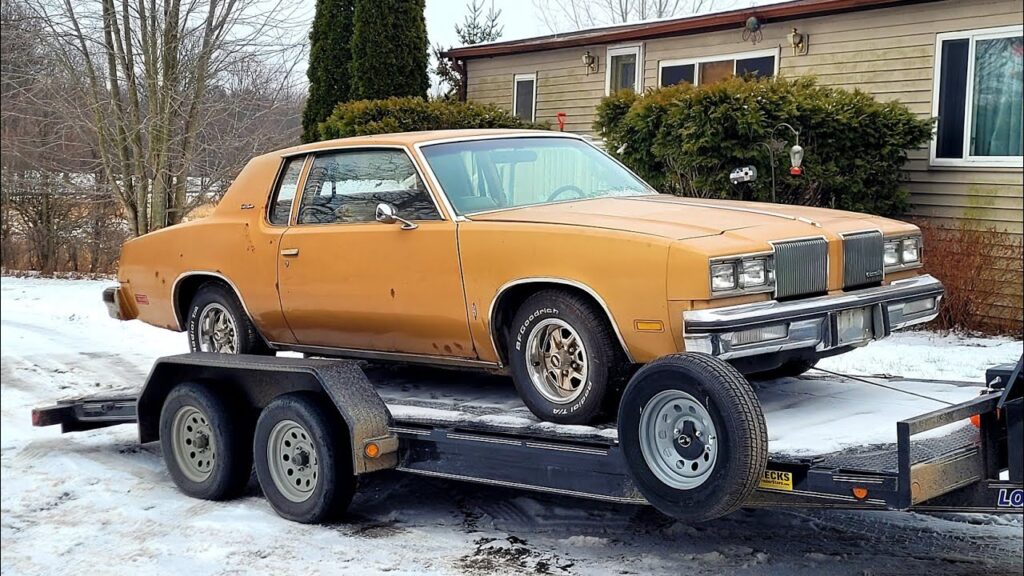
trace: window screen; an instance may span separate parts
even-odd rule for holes
[[[299,156],[287,159],[279,177],[270,206],[268,216],[271,223],[277,225],[286,225],[289,221],[291,209],[296,192],[298,183],[306,156]]]
[[[685,64],[683,65],[673,65],[661,67],[661,87],[669,86],[681,83],[695,84],[695,64]]]
[[[359,150],[325,154],[315,157],[303,189],[298,218],[298,224],[354,223],[375,221],[376,206],[380,203],[388,203],[395,207],[398,216],[411,220],[437,220],[440,216],[407,154],[400,150]]]
[[[936,156],[940,158],[962,158],[965,119],[967,84],[967,68],[969,49],[969,38],[946,41],[942,43],[939,88],[939,96]]]
[[[625,89],[634,90],[637,84],[637,57],[636,53],[614,55],[610,57],[610,62],[610,88],[612,93]]]
[[[761,77],[773,77],[775,69],[775,56],[766,56],[760,57],[742,59],[735,60],[735,75],[742,77],[747,75],[751,75]]]
[[[534,99],[536,77],[530,77],[522,78],[515,78],[515,108],[514,113],[518,118],[528,121],[533,121],[535,104]]]

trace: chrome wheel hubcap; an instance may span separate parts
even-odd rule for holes
[[[577,399],[582,392],[588,376],[588,363],[586,350],[581,339],[575,329],[561,319],[550,318],[540,322],[531,333],[527,342],[527,357],[529,374],[533,385],[547,400],[560,404],[569,403]]]
[[[316,488],[319,476],[319,466],[318,455],[307,430],[297,422],[290,420],[283,420],[275,425],[270,433],[267,448],[268,466],[274,486],[291,502],[302,502],[308,499]]]
[[[188,479],[194,482],[202,482],[208,479],[212,473],[216,455],[216,445],[213,439],[213,434],[206,415],[195,406],[184,406],[175,413],[172,425],[172,445],[174,452],[174,457],[180,469]]]
[[[200,351],[209,352],[234,354],[238,352],[237,331],[232,315],[220,303],[210,303],[200,312],[198,326],[198,340]]]
[[[639,426],[641,451],[649,468],[666,485],[679,489],[693,489],[707,481],[714,469],[718,452],[717,430],[707,409],[694,396],[678,390],[668,390],[656,394],[643,409]]]

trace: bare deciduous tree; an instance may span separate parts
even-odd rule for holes
[[[63,103],[67,118],[79,120],[95,151],[96,171],[122,205],[133,234],[139,235],[180,221],[190,206],[221,190],[245,157],[293,142],[298,137],[289,120],[298,105],[292,70],[301,57],[301,31],[295,29],[292,2],[261,0],[29,0],[34,18],[43,24],[40,38],[57,72],[67,80],[70,100]]]
[[[578,30],[603,26],[657,19],[688,16],[712,11],[718,9],[728,9],[737,0],[532,0],[545,26],[553,33]]]

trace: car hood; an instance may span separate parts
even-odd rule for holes
[[[751,237],[763,236],[754,230],[765,232],[765,237],[791,236],[795,233],[810,233],[842,223],[841,228],[849,228],[850,224],[867,225],[872,221],[882,221],[887,219],[856,213],[812,207],[749,202],[685,198],[668,195],[600,198],[510,209],[469,216],[470,220],[481,221],[540,223],[592,227],[659,236],[675,240],[681,240],[720,235],[730,231],[749,230]],[[868,221],[864,224],[853,222],[858,220]]]

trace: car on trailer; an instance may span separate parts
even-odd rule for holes
[[[209,217],[153,232],[125,243],[119,262],[118,283],[104,294],[113,315],[188,333],[192,351],[256,354],[287,350],[316,355],[455,366],[509,373],[526,405],[541,419],[562,423],[588,423],[615,413],[621,383],[635,367],[678,352],[703,352],[727,361],[745,374],[798,375],[826,356],[844,353],[936,316],[943,291],[940,281],[923,272],[920,230],[911,224],[869,215],[821,208],[688,198],[661,194],[582,136],[548,131],[474,130],[375,135],[307,144],[258,156],[246,165]]]
[[[239,495],[254,471],[265,496],[280,516],[300,522],[320,522],[339,517],[356,493],[359,476],[388,469],[437,477],[635,504],[648,503],[667,515],[690,522],[719,518],[741,507],[805,507],[1009,513],[1022,513],[1022,362],[991,369],[979,397],[896,423],[897,441],[893,447],[798,458],[769,453],[765,417],[752,387],[733,365],[701,352],[670,355],[649,363],[634,374],[624,390],[615,427],[581,432],[580,426],[555,426],[541,422],[499,426],[500,418],[438,418],[409,407],[432,405],[438,383],[426,377],[395,383],[392,371],[368,372],[358,363],[346,360],[193,353],[158,359],[139,395],[72,399],[32,411],[36,426],[61,425],[64,433],[137,421],[140,442],[159,441],[170,476],[186,495],[219,501]],[[490,416],[499,416],[508,402],[507,392],[504,401],[492,404]],[[935,437],[936,430],[958,422],[963,425]],[[487,406],[467,407],[466,411],[487,414]],[[397,396],[387,391],[389,384],[404,391]],[[469,376],[468,387],[482,387]]]

